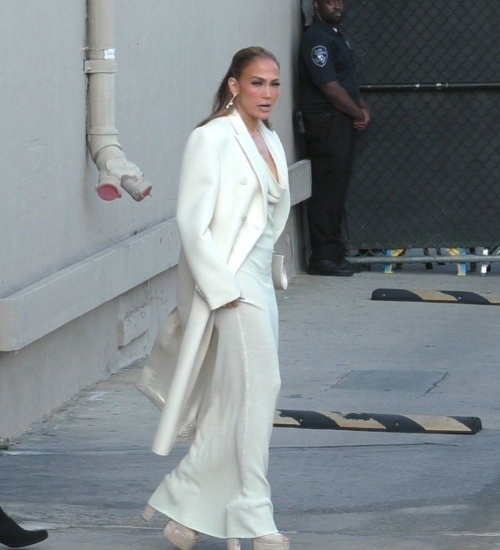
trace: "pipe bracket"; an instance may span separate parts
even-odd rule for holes
[[[86,59],[84,65],[84,70],[85,74],[97,74],[101,73],[108,74],[116,73],[117,69],[117,65],[115,60],[107,60],[99,59],[101,60],[91,59]]]
[[[112,60],[116,59],[116,48],[99,49],[88,47],[86,49],[89,59],[104,60]]]
[[[116,128],[112,127],[92,127],[87,130],[88,135],[101,135],[105,136],[107,135],[111,135],[115,136],[118,135],[118,131]]]

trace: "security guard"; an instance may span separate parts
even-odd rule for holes
[[[306,142],[312,165],[312,196],[309,202],[308,214],[312,252],[309,262],[308,273],[316,275],[351,276],[355,271],[354,265],[345,259],[346,249],[341,233],[347,189],[352,169],[354,140],[356,132],[364,130],[370,122],[370,113],[361,96],[352,52],[348,43],[338,28],[343,18],[343,0],[314,0],[315,17],[313,22],[305,32],[301,42],[299,59],[300,97],[300,110]]]

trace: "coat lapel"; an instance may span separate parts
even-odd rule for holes
[[[244,152],[258,179],[262,192],[264,211],[264,220],[267,215],[267,189],[266,180],[267,176],[265,162],[259,152],[245,124],[236,110],[228,117],[235,130],[235,136],[239,144]]]

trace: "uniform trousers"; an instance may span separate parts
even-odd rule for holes
[[[302,112],[304,122],[306,143],[312,166],[312,193],[308,208],[308,216],[312,254],[310,260],[340,260],[345,257],[346,251],[342,236],[342,231],[349,180],[352,172],[354,145],[356,132],[352,117],[333,109],[326,112],[313,113],[309,112]]]

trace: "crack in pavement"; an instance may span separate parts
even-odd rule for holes
[[[431,386],[423,395],[424,396],[425,396],[435,389],[449,374],[448,370],[442,377],[441,379],[440,379]]]

